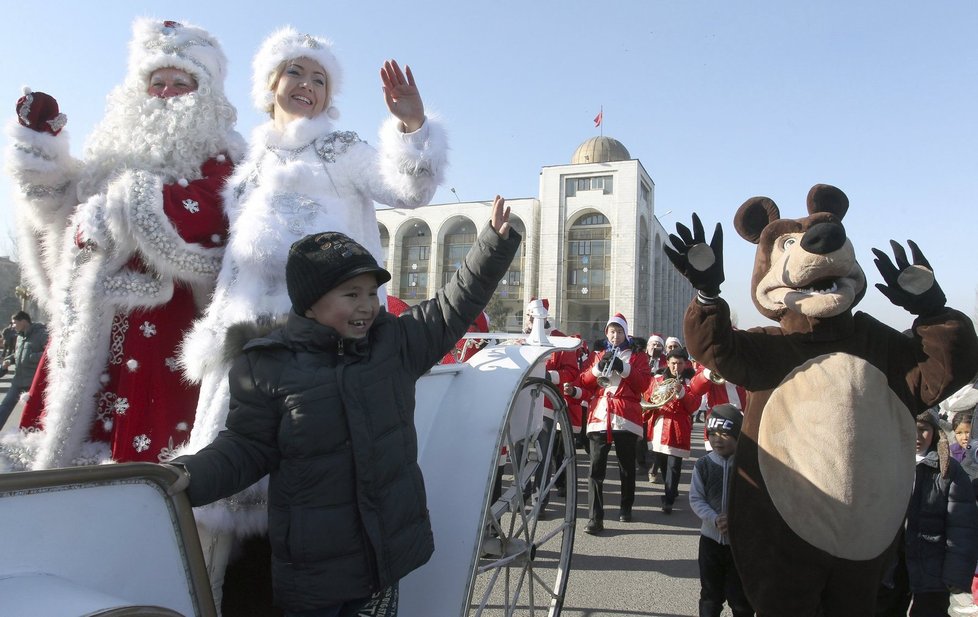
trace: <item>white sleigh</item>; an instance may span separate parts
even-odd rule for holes
[[[403,617],[559,615],[569,573],[576,517],[576,484],[573,437],[563,401],[555,388],[543,380],[545,358],[555,351],[576,348],[580,341],[570,338],[545,339],[537,344],[496,344],[485,348],[464,364],[437,366],[417,383],[416,412],[420,462],[424,472],[436,547],[431,561],[401,581],[399,614]],[[149,463],[0,474],[0,516],[6,536],[0,553],[0,617],[135,617],[214,616],[215,612],[191,510],[184,494],[166,496],[170,473]],[[553,409],[555,431],[545,430],[543,400]],[[557,497],[554,485],[561,474],[566,480],[566,497]],[[540,520],[541,495],[549,495],[546,520]],[[504,339],[509,335],[480,335]]]

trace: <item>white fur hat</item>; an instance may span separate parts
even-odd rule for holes
[[[673,344],[682,347],[681,341],[676,337],[670,336],[666,338],[665,342],[665,346],[667,347]]]
[[[218,41],[204,29],[190,24],[143,17],[133,21],[133,37],[129,46],[130,54],[127,81],[144,90],[152,72],[161,68],[171,67],[185,71],[194,77],[200,87],[209,88],[211,92],[223,93],[227,69],[227,60]]]
[[[290,26],[286,26],[274,32],[263,42],[253,61],[252,97],[254,105],[261,111],[271,113],[275,94],[269,89],[268,79],[283,62],[304,57],[315,61],[323,67],[327,74],[327,115],[334,120],[339,117],[339,110],[331,104],[339,92],[342,81],[342,70],[332,50],[332,42],[325,38],[300,33]]]

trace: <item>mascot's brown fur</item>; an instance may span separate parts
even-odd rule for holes
[[[690,352],[700,361],[750,392],[737,454],[730,513],[732,550],[747,593],[759,616],[871,615],[881,574],[905,515],[914,478],[915,416],[966,384],[978,371],[978,342],[972,322],[960,312],[945,307],[945,298],[924,255],[911,241],[912,264],[901,245],[891,242],[896,263],[875,248],[876,262],[886,284],[876,285],[891,301],[918,316],[907,336],[852,308],[866,292],[866,279],[842,223],[849,202],[842,190],[818,184],[808,193],[808,217],[782,220],[775,202],[762,196],[750,199],[739,208],[734,223],[740,236],[758,245],[752,279],[753,301],[761,313],[779,322],[780,327],[733,330],[727,304],[718,296],[723,279],[722,232],[719,223],[708,246],[700,220],[693,214],[693,231],[679,224],[666,254],[698,291],[685,316],[684,333]]]

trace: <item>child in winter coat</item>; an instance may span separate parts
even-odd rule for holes
[[[898,547],[898,559],[895,570],[885,577],[877,608],[877,616],[906,615],[909,603],[911,617],[945,617],[948,613],[951,595],[970,591],[978,555],[978,507],[970,480],[958,462],[951,457],[946,439],[935,414],[925,411],[917,416],[917,461],[914,487],[908,510],[902,545]]]
[[[973,413],[970,411],[960,411],[954,414],[951,424],[951,429],[955,439],[950,444],[950,452],[953,458],[960,463],[964,460],[968,449],[968,443],[971,437],[972,425],[972,417]]]
[[[707,433],[713,450],[697,460],[694,468],[689,498],[691,508],[702,521],[698,558],[700,571],[701,589],[699,604],[699,617],[719,617],[725,600],[735,617],[751,617],[754,613],[745,595],[730,550],[727,526],[727,512],[730,483],[734,467],[734,455],[742,421],[742,413],[735,405],[722,404],[713,407],[707,421]]]
[[[232,366],[229,377],[231,401],[226,428],[213,443],[194,455],[176,458],[172,467],[179,476],[171,492],[186,487],[192,505],[197,506],[234,494],[270,473],[267,510],[275,600],[288,617],[304,615],[348,615],[369,607],[370,615],[396,616],[398,580],[430,559],[433,539],[420,467],[414,419],[414,383],[447,353],[487,304],[518,249],[521,237],[509,228],[509,210],[498,196],[493,205],[491,224],[485,227],[454,277],[435,296],[398,317],[380,309],[377,289],[391,277],[365,248],[340,232],[313,233],[292,245],[286,266],[286,282],[293,307],[285,326],[247,344]]]

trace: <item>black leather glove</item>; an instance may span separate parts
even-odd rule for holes
[[[668,258],[682,275],[689,280],[692,286],[706,296],[715,298],[720,292],[720,286],[724,279],[722,259],[722,246],[723,238],[721,225],[717,223],[710,244],[706,245],[704,228],[698,216],[694,213],[692,217],[693,231],[680,223],[676,224],[678,236],[671,233],[669,237],[674,249],[664,245],[663,248]]]
[[[612,371],[620,373],[623,371],[624,365],[623,361],[620,357],[616,357],[613,361],[611,365]]]
[[[896,266],[886,254],[875,248],[871,249],[876,257],[874,261],[886,284],[877,283],[876,287],[894,304],[904,308],[914,315],[927,316],[941,311],[946,306],[946,296],[934,277],[933,269],[916,244],[911,240],[907,240],[913,259],[913,265],[909,262],[905,251],[899,243],[891,240],[890,244],[896,261]]]
[[[614,352],[611,350],[604,352],[602,356],[599,360],[597,364],[597,368],[600,372],[606,370],[608,366],[611,362],[614,357]]]

